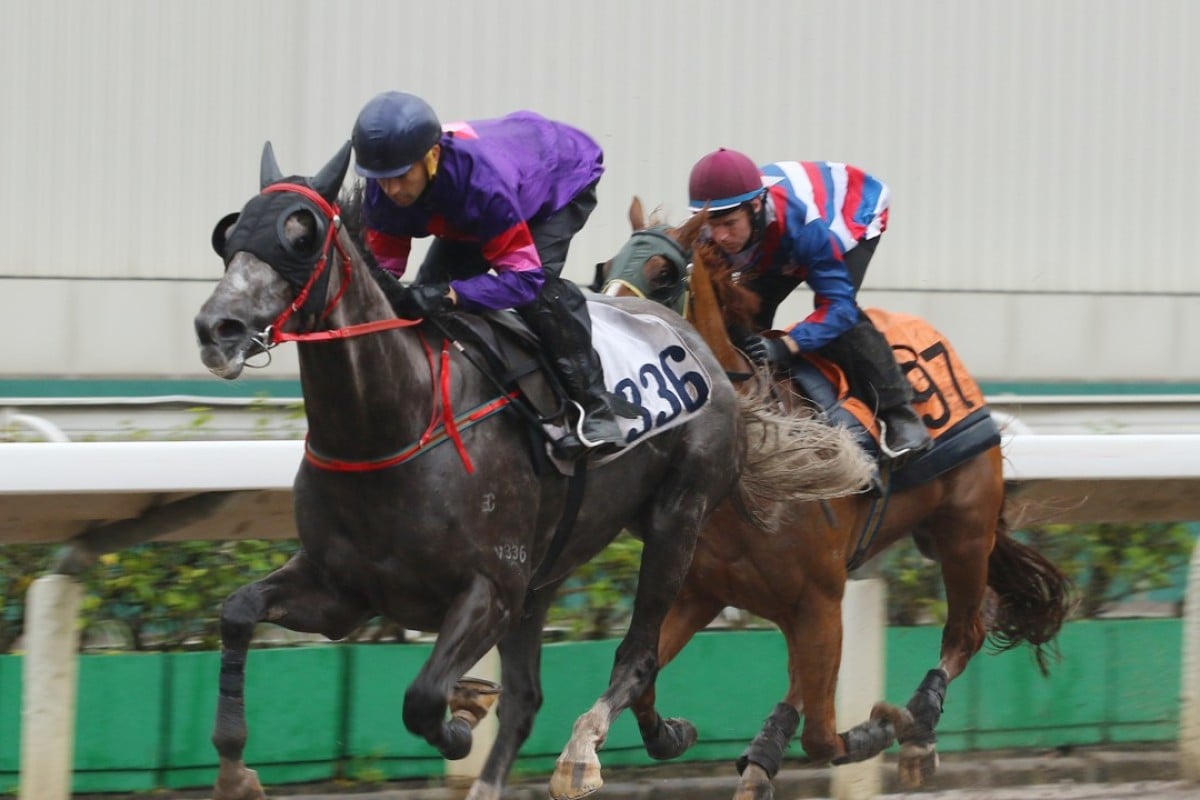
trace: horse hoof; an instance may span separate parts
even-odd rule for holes
[[[741,775],[733,800],[773,800],[773,788],[770,778],[762,767],[750,761],[746,766]]]
[[[908,743],[902,745],[898,762],[900,783],[904,789],[916,789],[924,785],[936,772],[939,765],[939,758],[935,744],[916,744]]]
[[[242,762],[235,763],[222,763],[219,769],[218,776],[214,786],[213,800],[266,800],[266,796],[257,777],[257,771],[245,767]]]
[[[575,762],[571,763],[560,760],[557,764],[549,785],[549,795],[554,800],[574,800],[591,795],[600,789],[603,784],[598,761]]]
[[[499,697],[501,690],[500,684],[480,678],[464,677],[457,682],[448,701],[451,716],[464,720],[472,731],[486,715]]]
[[[472,785],[467,795],[463,800],[500,800],[502,793],[502,788],[491,784],[485,784],[477,779]]]

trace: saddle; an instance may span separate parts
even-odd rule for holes
[[[657,313],[633,313],[604,300],[589,300],[594,342],[604,370],[606,388],[638,410],[637,418],[617,418],[628,445],[615,453],[588,456],[590,464],[606,463],[630,451],[635,445],[686,422],[706,404],[713,382],[706,368],[677,330]],[[555,443],[567,432],[569,399],[537,337],[514,311],[502,310],[473,315],[449,314],[437,319],[451,337],[472,341],[478,348],[467,356],[495,383],[498,393],[511,394],[516,408],[528,421],[537,464],[547,457],[564,475],[573,472],[572,462],[555,449]]]
[[[935,446],[892,472],[890,491],[898,491],[929,482],[999,443],[1000,433],[978,385],[968,372],[947,340],[926,321],[914,316],[872,308],[865,311],[890,344],[900,366],[914,390],[913,406],[930,432]],[[878,461],[880,454],[879,440],[881,432],[875,415],[868,403],[852,394],[845,373],[834,363],[811,353],[792,361],[791,378],[798,391],[808,398],[830,424],[843,426],[851,431],[865,452]]]

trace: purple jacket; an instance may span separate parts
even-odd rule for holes
[[[366,182],[364,212],[367,230],[366,241],[381,266],[399,277],[405,272],[413,237],[433,236],[477,242],[495,272],[451,281],[461,308],[473,311],[524,306],[536,297],[544,281],[541,262],[528,226],[557,212],[603,174],[602,153],[599,145],[582,131],[526,110],[500,118],[445,125],[441,143],[441,153],[436,176],[416,204],[406,209],[393,204],[374,179]]]

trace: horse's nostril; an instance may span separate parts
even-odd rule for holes
[[[244,323],[232,318],[225,318],[214,320],[203,317],[197,317],[195,327],[198,343],[202,346],[211,346],[230,342],[237,344],[246,338],[248,328]]]
[[[245,324],[237,320],[229,319],[223,319],[213,326],[213,331],[217,339],[222,340],[240,340],[244,338],[247,330]]]

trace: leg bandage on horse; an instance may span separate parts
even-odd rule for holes
[[[835,766],[862,761],[875,756],[894,743],[896,736],[895,724],[888,717],[876,717],[858,725],[841,734],[845,750],[845,755],[833,759],[831,763]]]
[[[905,738],[907,742],[917,744],[933,744],[937,739],[935,731],[943,710],[948,681],[947,673],[940,669],[933,669],[928,672],[910,700],[906,707],[912,715],[915,723],[914,727],[917,735]]]
[[[751,761],[762,768],[769,777],[774,777],[780,768],[784,753],[798,726],[800,718],[799,712],[789,704],[779,703],[765,722],[759,733],[736,762],[737,770],[740,775]]]

